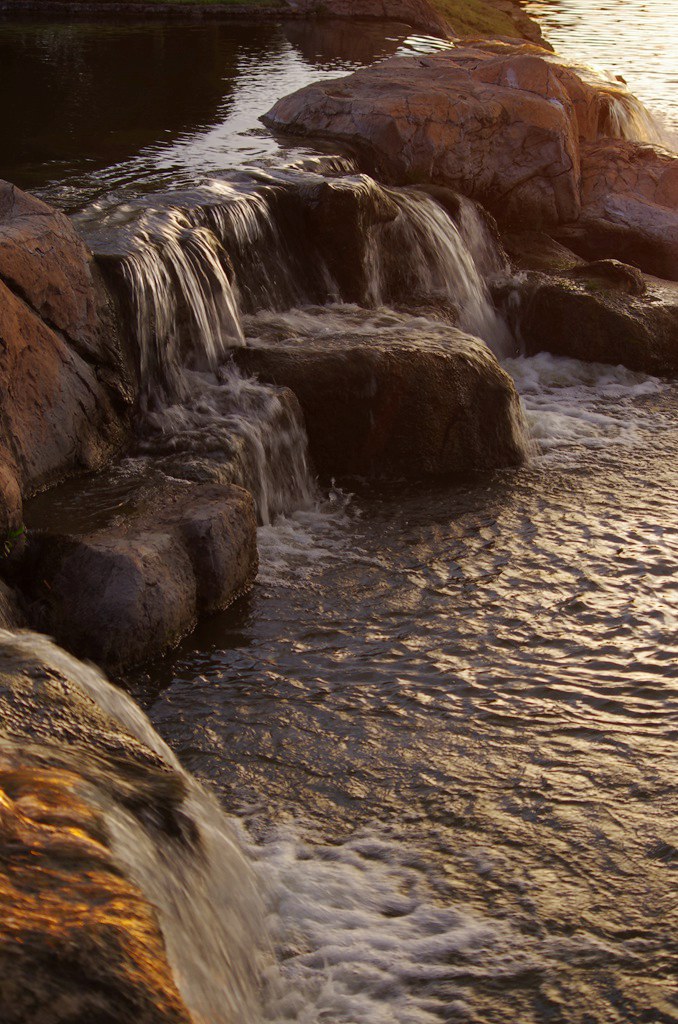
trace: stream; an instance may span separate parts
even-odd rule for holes
[[[258,1020],[307,1024],[614,1024],[678,1022],[677,796],[678,676],[678,386],[640,373],[541,354],[522,358],[492,306],[486,284],[502,260],[471,206],[455,226],[431,198],[412,189],[388,190],[399,211],[395,227],[370,232],[363,295],[350,293],[326,258],[296,238],[276,197],[285,189],[303,198],[314,182],[375,196],[379,187],[343,157],[273,139],[257,120],[276,98],[320,77],[335,77],[397,52],[424,51],[441,45],[401,26],[199,25],[0,19],[0,86],[23,91],[1,139],[0,174],[68,211],[94,251],[121,259],[147,370],[146,457],[211,452],[239,437],[255,462],[261,568],[254,590],[229,610],[204,622],[178,649],[125,682],[181,765],[216,792],[255,874],[272,949]],[[224,342],[242,345],[276,330],[311,338],[400,332],[423,343],[437,328],[432,301],[458,309],[462,326],[487,341],[518,386],[528,430],[529,457],[522,467],[431,484],[316,481],[307,460],[303,428],[281,428],[264,386],[216,373]],[[568,31],[569,50],[591,61],[593,21],[582,27],[581,3],[535,3],[548,29]],[[647,47],[657,30],[653,4],[639,5],[633,28]],[[670,92],[672,68],[658,104],[668,124],[678,124]],[[214,999],[205,1012],[205,1024],[222,1024]],[[44,91],[53,99],[54,117],[42,122]],[[220,252],[228,253],[234,275],[224,274]],[[184,360],[188,319],[192,362]],[[614,73],[628,55],[616,47]],[[199,969],[192,949],[186,975]]]

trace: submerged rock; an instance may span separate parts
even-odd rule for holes
[[[216,803],[183,771],[134,703],[107,683],[97,670],[75,661],[43,637],[0,632],[0,1018],[4,1024],[127,1024],[186,1024],[208,1019],[230,1024],[254,1018],[256,1005],[258,905],[246,864]]]
[[[115,668],[142,662],[173,645],[194,628],[198,617],[226,607],[251,587],[257,569],[256,524],[252,495],[237,486],[191,485],[175,481],[156,485],[151,492],[129,502],[122,521],[82,534],[62,532],[31,532],[26,550],[11,570],[24,599],[31,625],[51,634],[75,652]]]
[[[290,388],[297,395],[305,417],[312,460],[323,477],[354,475],[416,478],[464,473],[520,463],[524,455],[520,406],[513,384],[484,343],[446,324],[394,313],[362,311],[350,306],[339,313],[338,309],[296,314],[296,318],[259,315],[249,325],[251,344],[232,353],[237,366],[265,381]]]

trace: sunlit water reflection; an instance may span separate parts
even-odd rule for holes
[[[262,574],[254,595],[235,612],[212,621],[154,676],[162,691],[150,704],[153,721],[190,768],[213,784],[248,822],[259,843],[253,849],[271,893],[271,913],[285,971],[305,1009],[304,1021],[441,1021],[675,1021],[677,817],[678,653],[678,428],[675,385],[622,370],[541,356],[507,364],[519,384],[540,449],[528,467],[441,488],[400,486],[348,496],[336,490],[316,513],[305,511],[261,532]]]
[[[675,102],[675,94],[678,83],[678,5],[672,0],[602,0],[527,0],[526,10],[539,20],[547,39],[562,56],[587,63],[599,70],[623,77],[632,92],[652,110],[660,114],[669,128],[678,132],[678,113]]]

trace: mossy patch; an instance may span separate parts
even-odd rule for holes
[[[460,36],[471,35],[480,35],[490,37],[516,35],[516,26],[509,15],[483,0],[429,0],[431,6],[443,16],[449,23],[452,29]]]

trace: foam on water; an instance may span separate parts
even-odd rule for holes
[[[267,1020],[276,1024],[293,1021],[303,1024],[440,1024],[440,1020],[467,1022],[475,1019],[470,985],[486,982],[508,986],[526,973],[542,974],[554,966],[548,944],[526,938],[510,921],[492,918],[450,898],[436,882],[430,861],[423,852],[373,830],[362,832],[337,845],[313,845],[299,838],[292,828],[281,828],[265,842],[249,848],[262,880],[267,898],[267,921],[278,952],[280,973],[271,978],[265,1010]]]
[[[537,444],[534,452],[551,453],[561,461],[576,460],[580,448],[596,449],[614,445],[632,445],[638,437],[638,431],[645,420],[639,400],[660,394],[667,386],[659,379],[621,367],[590,363],[541,353],[535,356],[504,360],[503,366],[511,375],[521,396],[531,436]]]

